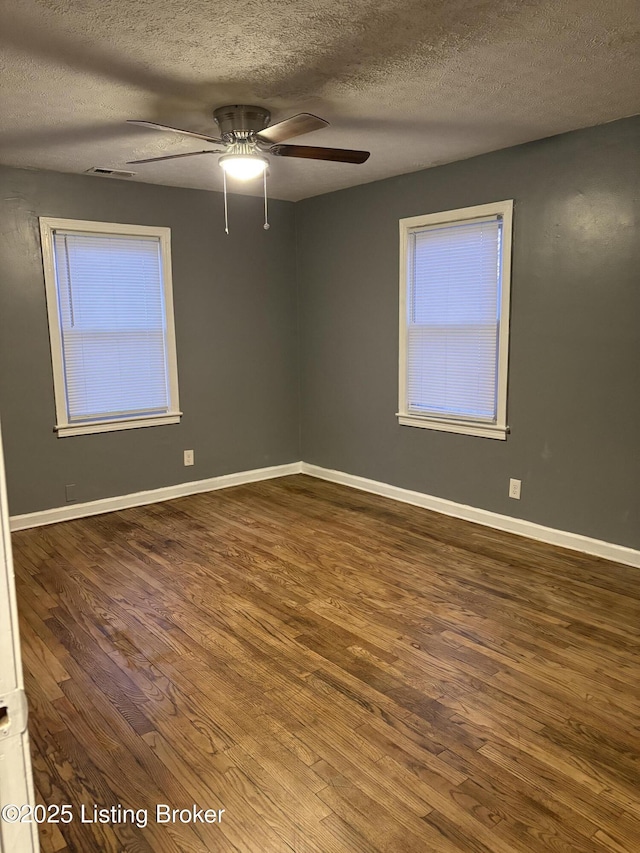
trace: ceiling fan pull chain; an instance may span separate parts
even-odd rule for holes
[[[223,169],[223,180],[224,202],[224,208],[225,228],[225,232],[228,236],[229,233],[228,220],[227,191],[226,173]]]
[[[267,170],[265,169],[263,173],[264,185],[264,209],[265,219],[263,227],[267,231],[270,227],[268,220],[268,208],[267,185]]]

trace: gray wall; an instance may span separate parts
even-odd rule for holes
[[[11,514],[20,514],[65,504],[65,484],[77,483],[77,501],[86,501],[244,470],[299,460],[297,345],[293,203],[273,201],[270,205],[271,231],[262,230],[262,200],[240,196],[230,198],[231,232],[227,238],[223,230],[220,194],[73,175],[0,168],[0,401]],[[55,413],[45,297],[37,217],[41,215],[171,227],[180,402],[184,414],[181,424],[58,439],[53,432]],[[183,467],[183,449],[195,449],[195,467]]]
[[[272,229],[262,231],[260,199],[231,197],[232,231],[228,238],[222,232],[222,204],[219,194],[78,176],[0,168],[0,397],[11,509],[13,515],[65,504],[65,483],[76,483],[79,502],[298,459],[636,548],[640,548],[640,238],[639,229],[640,119],[634,118],[291,204],[275,201],[270,205]],[[43,279],[36,218],[40,215],[170,226],[172,230],[175,306],[181,403],[185,415],[180,425],[57,439],[52,430],[55,416]],[[514,197],[515,203],[509,394],[510,437],[504,442],[397,426],[398,218]],[[523,479],[522,500],[507,498],[508,477]],[[182,451],[195,448],[196,466],[183,468]],[[299,313],[296,305],[296,245]],[[302,389],[300,421],[298,383]]]
[[[302,457],[305,461],[639,549],[640,545],[640,121],[638,117],[307,200],[296,205],[300,310],[302,414]],[[399,426],[396,419],[398,384],[398,218],[501,200],[515,199],[508,421],[512,431],[506,442]],[[521,501],[507,497],[509,476],[523,479]]]

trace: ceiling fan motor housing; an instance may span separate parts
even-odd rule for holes
[[[257,134],[266,128],[270,120],[270,111],[261,107],[244,105],[228,105],[216,109],[213,114],[214,118],[218,125],[223,138],[233,136],[237,134],[245,136],[251,134]]]

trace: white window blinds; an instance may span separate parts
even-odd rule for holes
[[[411,229],[408,234],[407,265],[406,406],[409,414],[495,423],[497,415],[497,393],[501,290],[502,219],[496,215],[486,218]]]
[[[167,336],[167,320],[160,239],[155,237],[75,232],[56,228],[53,232],[53,248],[68,424],[166,414],[171,410],[171,400]]]

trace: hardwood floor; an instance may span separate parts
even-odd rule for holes
[[[501,853],[545,851],[635,853],[640,849],[640,690],[638,672],[640,574],[637,570],[533,542],[298,475],[17,533],[14,547],[35,779],[40,803],[73,805],[73,822],[41,826],[42,850],[47,851],[183,851],[261,853]],[[80,822],[82,805],[150,810],[148,825]],[[157,803],[177,808],[224,809],[220,823],[155,823]]]

